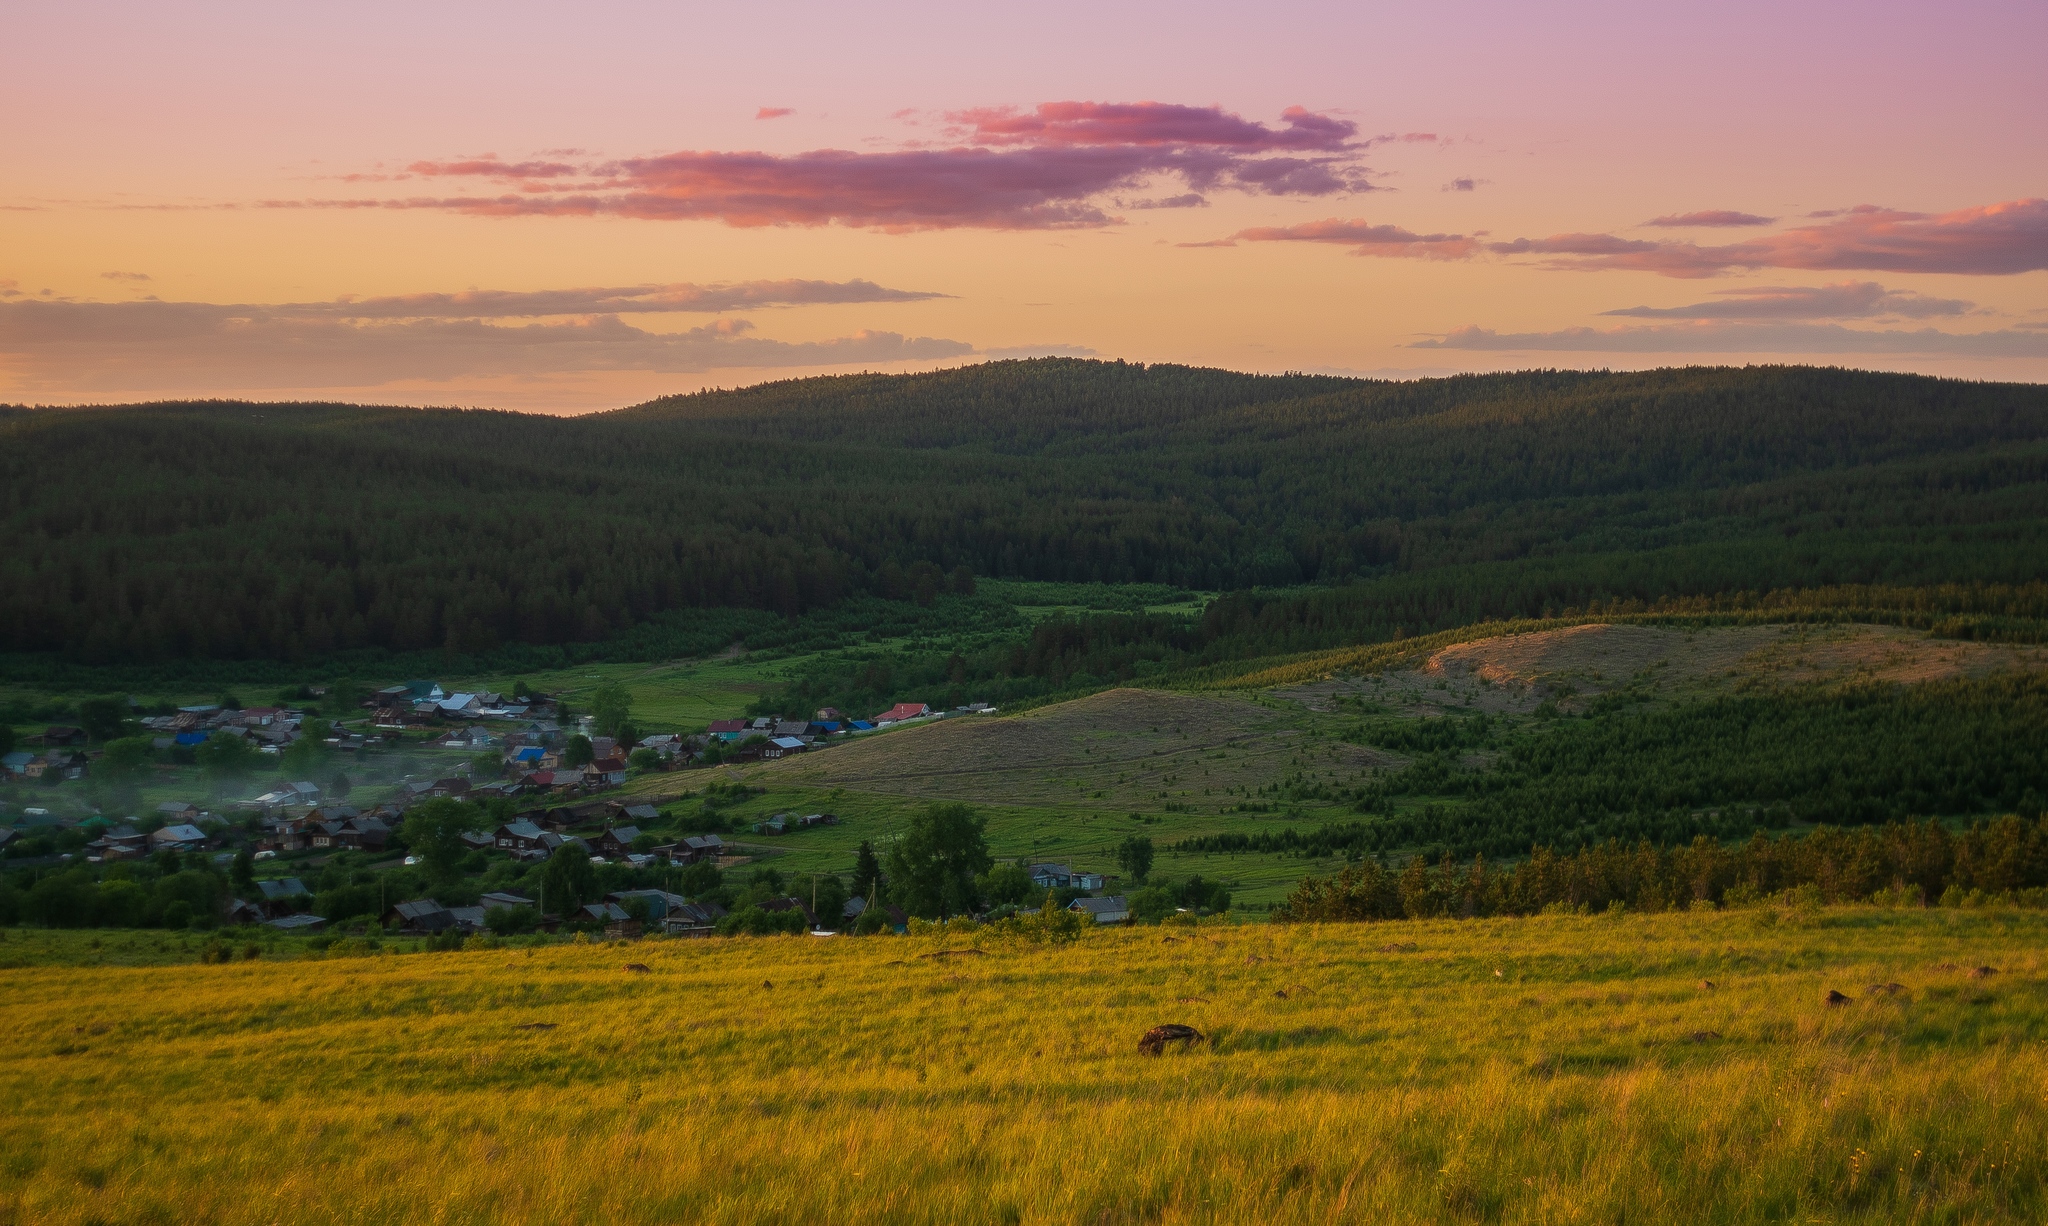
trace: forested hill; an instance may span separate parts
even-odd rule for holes
[[[822,378],[680,397],[578,420],[480,411],[209,403],[0,414],[0,649],[101,661],[308,656],[348,648],[484,650],[500,644],[596,641],[672,609],[735,607],[797,613],[867,593],[906,598],[961,567],[985,577],[1164,583],[1207,590],[1351,581],[1346,631],[1539,611],[1593,601],[1851,583],[2027,583],[2048,572],[2048,389],[1806,368],[1685,369],[1633,374],[1543,372],[1398,383],[1043,359],[917,375]]]

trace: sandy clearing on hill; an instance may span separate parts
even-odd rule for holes
[[[1590,624],[1563,629],[1485,639],[1444,648],[1408,668],[1360,678],[1336,678],[1276,692],[1318,710],[1334,709],[1339,696],[1367,696],[1393,710],[1424,716],[1452,708],[1526,714],[1547,699],[1587,698],[1637,681],[1659,693],[1713,689],[1746,682],[1768,684],[1883,682],[1914,683],[2048,666],[2048,653],[2039,647],[1929,639],[1916,631],[1873,625],[1796,625],[1713,627],[1694,630],[1620,624]]]

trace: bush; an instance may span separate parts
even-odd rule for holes
[[[769,912],[751,904],[727,915],[718,922],[716,931],[721,936],[748,935],[802,934],[806,929],[804,913],[797,909]]]
[[[879,905],[871,905],[861,913],[854,924],[854,934],[858,936],[867,936],[893,932],[893,927],[885,910]]]
[[[485,924],[494,935],[505,936],[534,931],[538,924],[539,916],[534,907],[526,906],[496,907],[485,912]]]

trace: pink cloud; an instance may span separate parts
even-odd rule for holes
[[[1042,104],[1029,113],[1012,108],[981,108],[950,113],[948,117],[969,143],[986,146],[1110,146],[1216,148],[1246,152],[1295,151],[1338,152],[1356,135],[1356,125],[1293,106],[1282,112],[1283,127],[1278,130],[1224,111],[1219,106],[1199,107],[1153,102],[1118,104],[1068,101]]]
[[[758,120],[769,120],[788,116],[796,113],[793,108],[781,107],[772,107],[762,106],[754,117]]]
[[[270,201],[264,207],[441,209],[483,216],[617,216],[653,220],[715,219],[737,227],[832,224],[895,231],[950,228],[1037,229],[1099,226],[1116,221],[1103,207],[1110,193],[1139,190],[1172,179],[1187,190],[1161,196],[1136,196],[1132,207],[1196,207],[1210,190],[1312,197],[1371,190],[1352,123],[1290,106],[1277,127],[1247,120],[1220,109],[1145,102],[1126,104],[1062,102],[1031,110],[987,109],[949,115],[959,146],[856,152],[826,149],[787,155],[758,152],[687,151],[583,165],[557,161],[507,162],[492,154],[456,160],[415,162],[407,169],[420,176],[490,180],[498,194],[368,200]]]
[[[2048,357],[2048,336],[2012,329],[1954,334],[1933,329],[1856,329],[1837,324],[1799,321],[1703,321],[1690,323],[1628,326],[1602,330],[1579,327],[1536,333],[1500,333],[1471,324],[1439,337],[1412,343],[1409,348],[1510,351],[1567,351],[1621,353],[1909,354],[1978,357]]]
[[[1703,227],[1748,227],[1775,224],[1776,218],[1728,210],[1706,210],[1679,214],[1670,214],[1655,218],[1645,224],[1655,227],[1674,228]]]
[[[563,177],[579,173],[579,167],[565,163],[534,161],[507,163],[500,160],[493,154],[484,157],[446,162],[416,161],[406,167],[411,173],[426,176],[485,176],[510,179],[534,179]]]
[[[1481,246],[1476,238],[1457,234],[1420,234],[1389,224],[1375,225],[1361,219],[1343,220],[1333,218],[1285,227],[1262,227],[1243,230],[1228,239],[1185,246],[1234,246],[1238,242],[1307,242],[1337,244],[1352,247],[1352,255],[1377,257],[1452,260],[1468,258]]]
[[[1979,275],[2006,275],[2048,268],[2048,199],[2031,198],[1930,215],[1860,205],[1822,223],[1718,247],[1681,242],[1626,240],[1610,235],[1571,234],[1487,245],[1497,255],[1551,255],[1550,267],[1583,270],[1638,270],[1676,277],[1706,277],[1734,269],[1771,267],[1820,271],[1852,270]]]

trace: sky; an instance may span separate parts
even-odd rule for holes
[[[808,4],[108,3],[19,1],[0,7],[0,114],[0,402],[58,404],[220,397],[479,406],[574,414],[681,392],[823,373],[918,370],[1040,354],[1406,378],[1485,370],[1801,362],[1984,379],[2048,380],[2048,6],[2037,3],[1506,4]]]

